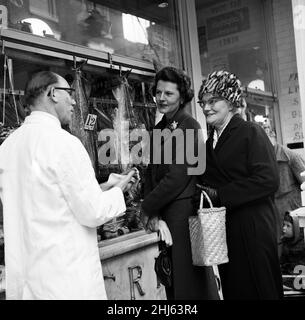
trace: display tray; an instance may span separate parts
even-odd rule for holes
[[[156,232],[148,233],[144,230],[138,231],[115,238],[106,240],[99,241],[99,248],[101,260],[105,260],[120,255],[124,254],[131,251],[139,249],[146,246],[152,245],[158,242],[159,240],[158,236]]]

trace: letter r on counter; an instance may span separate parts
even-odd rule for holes
[[[129,267],[128,269],[129,273],[130,287],[131,296],[131,300],[135,300],[135,288],[136,286],[138,290],[140,295],[144,297],[145,293],[141,286],[140,281],[140,280],[142,276],[142,270],[141,266],[135,266],[133,267]]]

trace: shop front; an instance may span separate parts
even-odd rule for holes
[[[160,118],[150,90],[155,71],[162,66],[173,65],[183,68],[184,64],[181,44],[180,1],[173,1],[102,0],[98,1],[76,0],[67,1],[53,0],[49,1],[23,0],[18,1],[0,0],[0,43],[1,47],[0,64],[1,75],[0,84],[1,143],[16,128],[21,125],[29,111],[24,103],[24,86],[33,73],[44,70],[56,72],[65,78],[70,85],[76,89],[75,99],[77,103],[71,127],[64,128],[80,138],[89,153],[96,175],[97,180],[101,183],[108,179],[109,173],[120,173],[134,166],[138,168],[142,178],[136,189],[126,195],[127,210],[123,217],[113,220],[98,228],[98,238],[106,288],[109,299],[166,299],[164,288],[157,280],[154,270],[154,260],[159,255],[157,233],[147,234],[143,229],[139,217],[139,207],[143,196],[144,174],[148,161],[144,156],[139,162],[129,156],[129,149],[125,155],[117,147],[115,153],[105,153],[105,132],[115,132],[121,144],[130,142],[126,138],[131,130],[144,130],[148,133]],[[4,265],[2,252],[1,265]],[[143,141],[134,141],[143,145]]]
[[[197,29],[202,76],[204,77],[212,71],[225,69],[235,73],[240,79],[244,88],[244,94],[247,104],[246,119],[262,126],[272,141],[276,140],[280,144],[289,149],[289,154],[299,153],[305,160],[303,131],[305,122],[305,114],[304,110],[305,92],[304,52],[305,48],[305,0],[246,0],[208,1],[196,0]],[[300,191],[301,178],[300,172],[304,170],[304,166],[300,160],[299,168],[295,163],[290,155],[289,160],[277,157],[280,174],[282,166],[287,166],[292,173],[294,179],[289,182],[289,177],[283,173],[285,180],[282,186],[290,183],[296,185],[296,193]],[[286,190],[286,194],[282,194],[283,199],[290,205],[289,191]],[[293,287],[286,289],[285,287],[285,297],[294,292]],[[299,202],[290,207],[291,211],[301,206]],[[287,209],[278,208],[280,216],[284,214]],[[300,259],[296,264],[303,268],[303,263]],[[299,277],[299,273],[296,269],[294,277]],[[283,279],[288,276],[283,273]],[[301,296],[303,292],[298,292]]]
[[[275,135],[278,142],[291,149],[303,155],[303,135],[304,117],[300,100],[300,88],[299,79],[303,66],[302,58],[303,54],[302,35],[303,26],[302,22],[304,1],[294,1],[280,0],[276,1],[260,0],[248,0],[206,1],[196,0],[197,29],[200,57],[202,76],[206,76],[210,71],[225,69],[235,73],[241,80],[248,105],[247,116],[248,120],[254,121],[265,127]],[[297,55],[299,60],[297,64]]]
[[[277,89],[275,85],[273,73],[275,61],[272,60],[271,44],[270,39],[270,18],[272,15],[272,10],[266,5],[266,1],[257,0],[255,1],[241,0],[227,1],[204,1],[196,0],[199,47],[202,75],[205,76],[209,73],[216,70],[228,70],[236,74],[241,81],[244,88],[244,94],[248,106],[246,112],[247,116],[247,120],[254,121],[264,126],[269,123],[271,130],[277,133],[280,142],[282,138],[281,127],[279,123],[279,113]]]
[[[77,89],[77,114],[83,115],[74,117],[72,127],[66,128],[81,139],[91,158],[98,180],[101,184],[112,172],[120,173],[136,164],[142,177],[149,160],[143,157],[138,161],[118,152],[104,155],[104,135],[106,131],[116,132],[123,142],[129,130],[145,130],[149,132],[160,118],[150,90],[155,72],[160,66],[171,65],[184,69],[191,76],[196,98],[203,77],[212,71],[223,69],[236,73],[242,82],[247,103],[246,117],[248,121],[255,121],[274,134],[279,142],[303,154],[303,131],[304,123],[302,111],[299,80],[302,69],[302,38],[304,27],[299,17],[304,13],[302,0],[291,1],[287,0],[171,0],[166,2],[155,0],[72,0],[68,1],[52,0],[0,0],[0,119],[1,125],[0,144],[12,130],[21,124],[28,112],[23,100],[24,86],[33,73],[43,70],[53,71],[64,77],[72,87]],[[156,233],[146,234],[139,221],[139,208],[143,194],[143,178],[137,189],[126,197],[127,211],[123,217],[109,222],[98,229],[99,245],[107,293],[110,299],[165,299],[165,288],[158,283],[153,269],[154,259],[158,254],[158,241]],[[187,108],[200,123],[206,132],[205,119],[199,107],[194,100]],[[294,32],[299,40],[297,52]],[[122,123],[128,123],[127,129]]]

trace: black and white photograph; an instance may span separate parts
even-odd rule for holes
[[[305,301],[305,150],[304,146],[305,114],[305,0],[0,0],[0,300],[86,300],[105,301],[99,314],[106,319],[125,317],[144,319],[177,317],[191,319],[200,318],[205,312],[203,303],[210,301]]]

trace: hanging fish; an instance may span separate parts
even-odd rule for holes
[[[97,139],[95,137],[96,133],[95,130],[86,130],[85,125],[89,112],[89,103],[84,90],[82,82],[82,75],[81,68],[74,68],[75,73],[75,77],[71,87],[75,89],[75,98],[76,104],[74,107],[74,111],[72,116],[72,120],[70,128],[72,134],[76,136],[80,139],[87,151],[90,157],[95,172],[97,172],[97,148],[96,143]]]
[[[113,121],[113,126],[118,138],[118,147],[116,151],[119,164],[120,164],[122,171],[126,171],[128,167],[130,167],[129,151],[130,151],[129,131],[137,127],[137,123],[135,117],[133,109],[133,104],[130,92],[131,90],[127,80],[127,77],[131,70],[130,69],[129,73],[119,77],[119,85],[112,89],[113,94],[118,103],[118,107]]]

